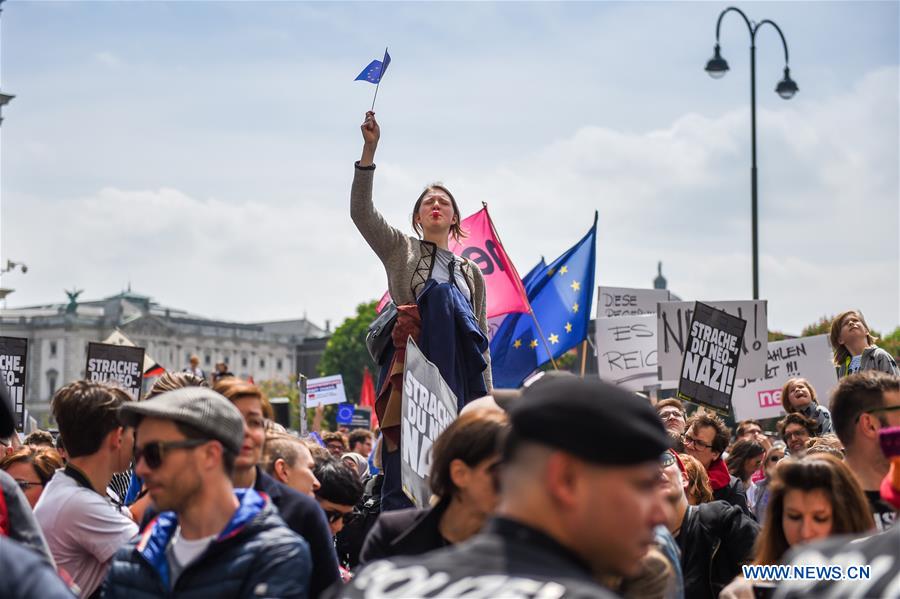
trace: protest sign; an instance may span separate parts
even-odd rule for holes
[[[685,348],[677,395],[680,399],[700,404],[726,414],[730,407],[739,361],[741,357],[741,346],[747,321],[702,303],[696,302]]]
[[[121,388],[130,394],[133,400],[140,400],[143,372],[144,348],[89,342],[87,353],[86,379],[90,381],[109,383]]]
[[[25,413],[25,392],[27,357],[27,338],[0,337],[0,379],[7,389],[13,404],[14,411],[16,415],[16,430],[24,433]]]
[[[749,300],[745,301],[724,301],[704,302],[704,304],[746,320],[747,324],[741,348],[741,357],[736,377],[741,378],[756,378],[764,376],[768,335],[767,324],[767,304],[765,300]],[[686,340],[691,326],[694,302],[661,302],[657,308],[657,331],[659,378],[663,380],[679,380]]]
[[[642,391],[647,386],[658,385],[657,367],[656,318],[654,314],[642,314],[642,315],[607,318],[600,317],[596,319],[596,349],[598,360],[598,373],[600,378],[632,391]]]
[[[353,413],[349,425],[349,429],[370,429],[371,425],[371,416],[372,412],[370,408],[354,407]]]
[[[781,400],[781,390],[784,384],[790,378],[801,377],[807,380],[815,390],[820,403],[826,402],[838,382],[834,365],[832,361],[832,353],[827,334],[768,343],[768,356],[765,376],[760,379],[737,380],[732,401],[736,420],[774,418],[784,416]]]
[[[347,402],[342,375],[338,374],[324,377],[309,379],[307,383],[306,406],[312,408],[322,405],[338,404]]]
[[[350,403],[342,403],[337,406],[336,417],[336,424],[340,426],[349,426],[352,420],[354,412],[354,404]]]
[[[632,316],[656,313],[657,303],[670,301],[671,297],[668,290],[662,289],[648,289],[599,286],[598,294],[597,318],[608,318],[626,316]]]
[[[437,367],[426,359],[413,340],[409,338],[407,342],[402,393],[401,440],[401,474],[403,491],[417,507],[427,507],[431,494],[428,481],[431,462],[431,448],[435,440],[457,416],[457,398],[443,379]]]

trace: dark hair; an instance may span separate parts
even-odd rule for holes
[[[658,414],[661,410],[666,407],[676,407],[685,417],[686,413],[683,403],[679,400],[675,398],[669,398],[661,400],[654,406]]]
[[[866,497],[852,472],[845,463],[828,454],[818,454],[798,459],[790,458],[779,461],[770,486],[769,500],[764,523],[756,542],[754,563],[764,565],[778,564],[789,546],[783,530],[784,499],[789,490],[805,491],[822,490],[828,497],[832,507],[833,524],[830,536],[835,535],[866,532],[874,528],[874,523]]]
[[[91,455],[98,451],[107,435],[121,425],[117,416],[118,407],[131,399],[127,393],[119,388],[101,383],[78,380],[63,387],[54,394],[51,404],[51,409],[65,443],[65,449],[69,458]]]
[[[209,387],[208,382],[203,378],[188,372],[166,372],[155,381],[153,385],[144,397],[145,401],[166,392],[188,387]]]
[[[351,431],[348,437],[348,442],[349,448],[352,452],[354,446],[358,443],[363,443],[367,440],[373,439],[373,435],[370,430],[362,429],[358,429]]]
[[[362,497],[364,490],[356,471],[349,468],[341,461],[333,458],[317,462],[314,469],[314,475],[319,481],[321,486],[315,493],[317,498],[326,500],[339,505],[350,506],[355,506]]]
[[[211,438],[209,434],[202,431],[191,425],[177,421],[172,421],[181,434],[183,434],[187,439],[212,440],[219,442],[222,447],[222,453],[223,469],[228,478],[233,475],[237,454],[220,441]]]
[[[52,434],[43,430],[35,430],[28,434],[23,441],[23,445],[28,445],[54,447],[55,443]]]
[[[709,414],[705,413],[696,413],[687,421],[685,430],[697,429],[701,427],[712,427],[715,431],[715,436],[712,442],[712,451],[721,454],[727,447],[731,437],[731,433],[729,429],[722,419],[717,416]]]
[[[444,499],[450,499],[457,490],[451,478],[451,463],[457,459],[462,460],[467,466],[472,467],[501,452],[509,428],[508,419],[505,412],[486,408],[464,413],[447,427],[438,437],[432,447],[432,458],[429,479],[429,483],[433,494]]]
[[[834,430],[845,448],[849,449],[854,440],[856,423],[862,413],[878,408],[884,407],[884,392],[900,391],[900,378],[878,371],[865,371],[860,373],[847,376],[841,379],[831,398],[830,408]]]
[[[808,432],[810,437],[815,437],[818,429],[818,423],[814,420],[807,417],[797,412],[793,412],[788,414],[781,420],[777,424],[777,429],[783,440],[787,426],[793,424],[798,424],[804,427]]]
[[[726,462],[729,472],[734,476],[745,482],[747,477],[744,468],[746,462],[758,456],[765,454],[765,449],[762,445],[755,441],[747,440],[740,440],[733,445]]]
[[[461,228],[460,223],[462,219],[456,200],[450,191],[442,184],[442,183],[436,182],[426,187],[415,202],[412,215],[412,225],[415,232],[421,237],[423,233],[421,225],[415,221],[423,200],[429,191],[439,190],[445,193],[450,199],[454,215],[458,221],[450,226],[450,235],[458,241],[466,237],[466,232]]]
[[[21,462],[30,464],[43,485],[46,485],[52,477],[55,471],[63,467],[63,461],[58,452],[53,447],[30,445],[25,445],[0,458],[0,470],[7,470],[9,466]]]
[[[762,426],[757,420],[751,419],[747,419],[739,422],[736,428],[735,437],[739,438],[743,435],[746,434],[747,430],[750,426],[756,426],[762,430]]]

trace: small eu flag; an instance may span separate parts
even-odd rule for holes
[[[367,66],[363,70],[356,78],[357,81],[367,81],[371,83],[378,84],[384,75],[391,60],[391,58],[386,48],[383,60],[382,61],[374,60]]]

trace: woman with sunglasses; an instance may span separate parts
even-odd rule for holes
[[[769,499],[769,486],[776,467],[778,462],[785,457],[786,449],[785,443],[781,441],[776,441],[766,453],[761,468],[764,473],[764,477],[753,484],[747,493],[748,501],[755,516],[759,522],[764,521],[765,514]]]
[[[382,513],[366,538],[360,557],[360,563],[401,555],[415,555],[464,541],[478,532],[497,507],[500,449],[508,429],[506,413],[496,409],[478,409],[464,413],[439,436],[432,448],[432,460],[429,481],[434,498],[432,507],[421,509],[414,508]]]
[[[12,476],[25,495],[32,509],[36,504],[46,485],[57,469],[63,468],[63,462],[56,450],[51,447],[24,445],[12,453],[0,458],[0,469]]]

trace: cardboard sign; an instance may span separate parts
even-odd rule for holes
[[[353,413],[349,425],[349,429],[370,429],[371,425],[371,409],[369,408],[354,407]]]
[[[598,373],[600,378],[631,391],[642,391],[645,387],[658,385],[657,367],[656,318],[654,314],[596,319],[596,347],[598,362]]]
[[[609,318],[627,316],[634,316],[655,313],[657,308],[657,303],[670,301],[671,297],[668,290],[612,287],[600,286],[598,292],[597,318]]]
[[[136,401],[140,399],[143,372],[144,348],[90,342],[87,351],[86,379],[90,381],[103,382],[117,386],[128,392],[132,399]]]
[[[426,359],[413,340],[409,337],[407,344],[402,395],[401,436],[401,474],[403,491],[417,507],[427,507],[431,494],[428,480],[431,464],[431,448],[435,440],[457,416],[457,398],[441,376],[437,367]]]
[[[737,374],[737,378],[756,378],[763,377],[765,372],[766,350],[768,336],[767,323],[767,304],[765,300],[750,300],[746,301],[728,301],[704,302],[704,304],[746,320],[747,324],[741,349],[742,354]],[[657,306],[657,332],[659,372],[660,380],[678,380],[688,335],[691,325],[694,302],[663,302]]]
[[[25,393],[27,358],[27,349],[28,343],[26,338],[0,337],[0,379],[7,389],[11,398],[16,416],[16,430],[24,433],[25,413]]]
[[[307,385],[306,404],[308,408],[312,408],[322,405],[338,404],[347,402],[342,375],[338,374],[329,376],[311,379],[307,380]]]
[[[788,379],[798,377],[806,378],[815,390],[820,404],[827,405],[831,393],[838,383],[828,335],[827,334],[769,343],[765,377],[758,379],[739,380],[736,384],[732,403],[736,420],[774,418],[785,415],[781,401],[781,389]]]
[[[700,404],[722,413],[727,413],[730,407],[741,353],[741,346],[747,321],[697,301],[686,343],[677,396],[680,399]]]

